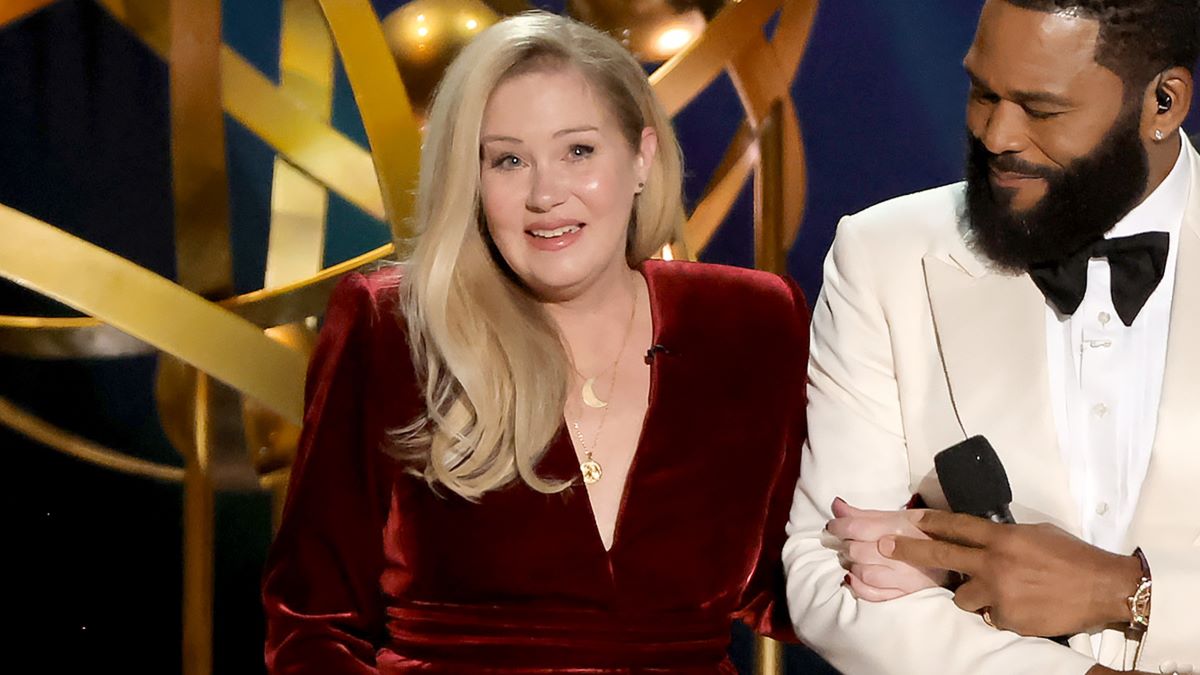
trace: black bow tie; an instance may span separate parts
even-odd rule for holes
[[[1164,275],[1169,244],[1169,235],[1165,232],[1147,232],[1131,236],[1100,240],[1084,248],[1062,261],[1034,266],[1030,271],[1031,278],[1048,300],[1064,315],[1072,315],[1082,302],[1086,291],[1088,262],[1093,258],[1107,258],[1110,268],[1112,301],[1118,315],[1126,326],[1130,326]]]

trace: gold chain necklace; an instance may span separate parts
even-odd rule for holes
[[[581,392],[581,400],[590,407],[601,409],[601,417],[590,446],[586,443],[579,423],[583,410],[579,410],[580,414],[571,423],[584,458],[580,465],[580,470],[585,484],[590,485],[599,481],[603,475],[603,466],[592,457],[608,414],[608,403],[596,398],[592,389],[595,377],[586,380]],[[612,369],[610,384],[610,396],[615,390],[618,372],[617,366],[626,348],[633,326],[639,294],[635,285],[633,303],[626,331],[616,357],[607,370]],[[600,404],[596,405],[589,401],[589,393]],[[572,358],[572,367],[582,380],[583,377],[575,367]]]
[[[616,374],[616,367],[623,353],[631,331],[637,305],[638,291],[635,284],[633,295],[633,302],[624,339],[612,363],[594,376],[590,378],[584,376],[575,365],[573,358],[569,359],[572,368],[576,374],[583,382],[580,392],[582,402],[590,408],[603,409],[607,407],[608,403],[597,396],[594,389],[597,379],[612,369],[613,375],[610,381],[609,395],[611,396],[615,386]]]

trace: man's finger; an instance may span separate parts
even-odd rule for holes
[[[983,550],[937,540],[921,540],[904,537],[889,537],[881,538],[878,545],[880,552],[885,557],[907,563],[911,566],[954,571],[970,575],[977,570],[982,563]]]
[[[916,526],[931,537],[967,546],[984,547],[991,542],[998,529],[1004,526],[976,516],[933,510],[925,510],[915,522]]]
[[[977,612],[983,608],[992,606],[993,602],[988,591],[977,581],[969,580],[959,586],[954,595],[955,604],[960,608],[969,612]]]

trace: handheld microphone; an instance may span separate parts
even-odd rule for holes
[[[1016,524],[1009,508],[1012,498],[1011,487],[1005,470],[999,458],[986,438],[976,435],[938,453],[934,459],[936,472],[944,494],[952,511],[986,518],[996,523]],[[1051,641],[1068,647],[1068,636],[1047,636]]]
[[[997,523],[1016,524],[1009,508],[1012,498],[1011,486],[1001,461],[986,438],[976,435],[938,453],[934,459],[936,473],[948,503],[952,511],[986,518]]]

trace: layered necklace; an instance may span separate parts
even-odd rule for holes
[[[601,410],[600,419],[590,445],[585,440],[580,425],[583,409],[580,407],[580,415],[570,422],[584,459],[580,464],[580,471],[585,484],[591,485],[599,481],[603,475],[603,468],[593,455],[606,420],[609,402],[599,398],[594,389],[596,381],[599,377],[610,371],[608,394],[610,398],[615,391],[619,369],[618,365],[627,345],[633,326],[639,295],[635,284],[632,305],[625,333],[618,351],[612,363],[594,377],[586,378],[575,366],[572,358],[571,362],[572,368],[583,383],[580,392],[580,399],[587,407]]]

